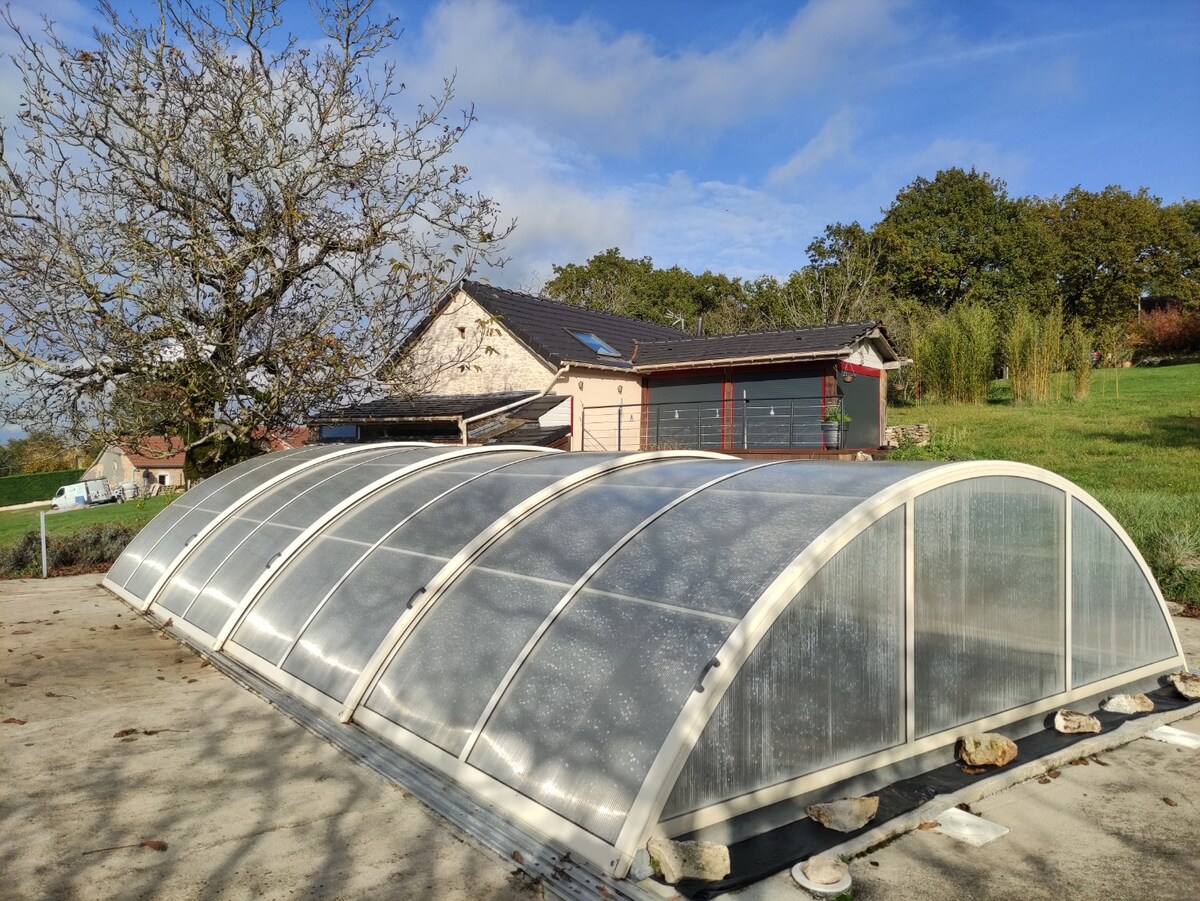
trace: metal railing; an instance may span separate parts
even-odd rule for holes
[[[846,422],[822,422],[831,411],[841,411],[841,399],[838,395],[765,399],[733,399],[717,401],[671,402],[584,407],[581,411],[582,449],[586,451],[616,451],[690,449],[713,450],[827,450],[845,447]]]

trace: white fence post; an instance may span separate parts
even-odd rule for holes
[[[46,515],[44,510],[40,512],[41,536],[42,576],[43,580],[48,577],[48,563],[47,548],[46,525]]]

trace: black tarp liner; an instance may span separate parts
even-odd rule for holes
[[[850,833],[834,832],[807,818],[730,845],[731,872],[726,879],[716,882],[683,880],[674,887],[684,896],[701,901],[756,883],[815,855],[826,851],[899,816],[914,810],[938,795],[949,795],[968,785],[995,775],[998,771],[993,768],[982,774],[968,774],[955,762],[908,779],[898,781],[872,794],[880,797],[879,809],[875,818],[860,830]],[[1069,747],[1096,734],[1060,734],[1053,729],[1053,712],[1046,717],[1047,729],[1016,741],[1019,751],[1016,763],[1027,763]],[[1126,721],[1183,709],[1200,703],[1183,699],[1170,685],[1146,693],[1155,703],[1154,713],[1122,715],[1100,711],[1093,714],[1101,723],[1101,734],[1114,731]]]

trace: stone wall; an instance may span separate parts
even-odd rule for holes
[[[408,393],[431,395],[484,394],[545,389],[554,371],[511,335],[503,325],[464,293],[460,292],[409,351],[407,363],[409,383],[401,386]]]
[[[927,445],[929,441],[931,430],[928,423],[921,424],[888,426],[885,431],[884,448],[895,448],[903,444]]]

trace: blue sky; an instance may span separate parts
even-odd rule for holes
[[[491,276],[498,284],[536,290],[558,263],[580,262],[612,245],[657,263],[742,276],[785,275],[805,262],[804,248],[830,221],[874,222],[904,184],[948,166],[976,167],[1006,181],[1012,194],[1055,195],[1074,187],[1143,186],[1168,201],[1200,196],[1200,0],[1059,0],[813,0],[809,2],[672,0],[378,0],[379,13],[397,15],[405,31],[390,52],[413,105],[454,74],[459,105],[473,104],[478,119],[458,150],[478,189],[497,198],[519,225],[508,246],[511,264]],[[90,0],[44,0],[40,8],[71,32],[87,34]],[[286,0],[285,23],[304,40],[314,35],[308,3]],[[114,1],[150,12],[144,0]]]
[[[475,102],[479,121],[463,149],[479,186],[499,197],[520,222],[510,248],[514,260],[496,280],[535,288],[556,263],[580,261],[609,246],[668,265],[740,275],[785,274],[804,263],[804,246],[830,221],[874,222],[903,185],[950,165],[975,166],[1007,181],[1011,194],[1059,195],[1072,187],[1145,186],[1168,201],[1200,196],[1200,2],[901,2],[862,0],[827,2],[657,3],[454,0],[396,7],[408,27],[397,56],[425,75],[457,73],[458,98]]]
[[[392,0],[379,7],[399,17],[406,31],[390,51],[413,105],[453,73],[460,105],[474,104],[478,119],[457,151],[480,191],[496,197],[519,224],[508,245],[509,265],[489,275],[498,285],[536,291],[558,263],[581,262],[610,246],[669,265],[741,276],[784,275],[805,263],[804,248],[829,222],[857,220],[871,225],[904,185],[949,166],[977,167],[1007,181],[1011,194],[1053,196],[1074,187],[1143,186],[1168,201],[1200,197],[1200,0],[1131,0],[1124,2],[853,0],[690,2],[602,0],[441,0],[411,4]],[[38,7],[68,31],[87,34],[92,6],[85,0],[45,0]],[[313,35],[307,3],[289,0],[286,23],[304,40]],[[0,74],[0,114],[13,110],[12,74]]]

